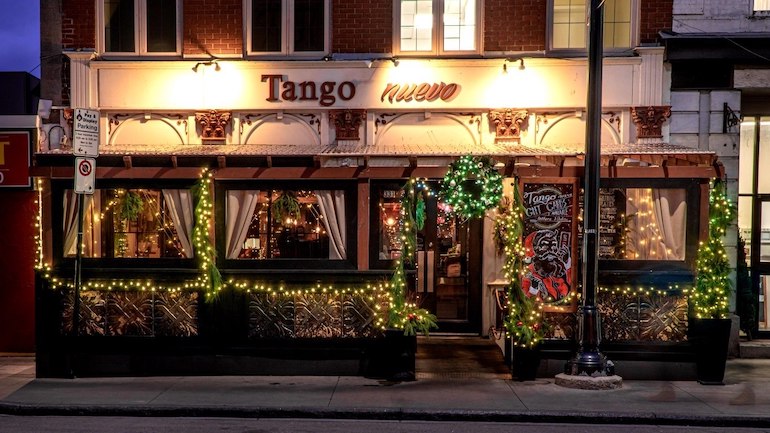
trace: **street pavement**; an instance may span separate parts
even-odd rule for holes
[[[20,415],[144,416],[197,417],[355,419],[382,420],[446,420],[459,421],[677,425],[743,427],[770,427],[770,359],[734,359],[728,361],[724,386],[701,385],[695,381],[624,381],[621,389],[599,391],[571,389],[555,385],[552,377],[539,378],[532,382],[516,382],[503,375],[435,375],[418,373],[418,381],[395,383],[361,377],[339,376],[207,376],[35,379],[33,356],[0,356],[0,414]]]

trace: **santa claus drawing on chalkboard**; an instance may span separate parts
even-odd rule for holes
[[[526,270],[522,282],[522,288],[528,296],[538,296],[543,299],[560,300],[570,292],[571,270],[571,256],[569,246],[570,233],[552,229],[542,229],[531,233],[525,237],[524,244],[526,252],[524,261],[526,265]]]

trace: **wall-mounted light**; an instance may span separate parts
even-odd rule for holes
[[[525,58],[506,58],[505,60],[506,64],[508,62],[514,62],[518,61],[519,63],[518,69],[521,70],[525,70],[524,59]],[[507,67],[505,63],[503,69],[504,73],[507,73]]]
[[[371,68],[373,64],[373,60],[371,58],[369,61],[368,59],[365,63],[367,67],[367,68],[371,69]]]
[[[399,65],[399,59],[395,57],[394,57],[390,59],[393,63],[395,67],[398,67]]]
[[[215,71],[219,71],[221,70],[221,66],[219,64],[217,59],[215,59],[208,61],[204,61],[196,63],[192,68],[193,72],[197,72],[200,66],[212,66],[212,64],[215,68]]]

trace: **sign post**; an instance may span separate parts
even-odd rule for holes
[[[75,180],[74,190],[78,198],[78,219],[75,270],[75,287],[73,313],[73,332],[75,336],[79,335],[80,309],[80,289],[82,282],[83,227],[85,194],[92,195],[95,190],[95,177],[96,163],[95,159],[98,155],[99,141],[99,112],[94,110],[74,109],[73,139],[73,153],[75,157]]]

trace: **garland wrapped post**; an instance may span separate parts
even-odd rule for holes
[[[216,251],[211,241],[210,232],[211,220],[213,216],[213,207],[210,188],[212,179],[211,171],[205,170],[201,175],[200,179],[193,189],[195,204],[194,212],[195,216],[195,223],[193,229],[193,235],[194,249],[199,269],[201,273],[197,281],[198,285],[206,290],[206,301],[213,300],[221,289],[223,285],[221,274],[216,264]]]
[[[522,289],[521,282],[525,272],[524,258],[526,253],[522,240],[525,211],[518,186],[518,181],[514,181],[513,201],[509,206],[507,200],[502,201],[496,222],[495,239],[501,248],[505,258],[503,266],[504,277],[508,282],[508,302],[504,325],[513,342],[515,347],[530,348],[535,348],[543,338],[546,328],[543,316],[543,302],[538,296],[528,296]]]
[[[730,271],[730,265],[723,241],[725,234],[735,215],[735,207],[726,196],[724,181],[716,181],[711,184],[709,199],[709,222],[708,239],[699,245],[696,262],[696,284],[690,296],[691,315],[696,318],[727,318],[729,311],[729,295],[732,288],[732,283],[729,277]]]
[[[394,273],[389,285],[390,289],[389,327],[404,330],[404,335],[415,335],[419,332],[427,335],[431,329],[437,329],[436,316],[412,303],[408,302],[406,298],[407,286],[405,271],[405,263],[412,264],[416,246],[416,232],[422,228],[425,220],[425,195],[431,196],[432,192],[424,181],[412,178],[403,186],[400,213],[400,225],[401,255],[396,261]]]
[[[467,155],[461,157],[450,165],[449,169],[442,182],[441,189],[444,201],[452,207],[454,212],[465,219],[484,217],[487,211],[496,207],[502,198],[502,177],[495,167],[492,158]]]

